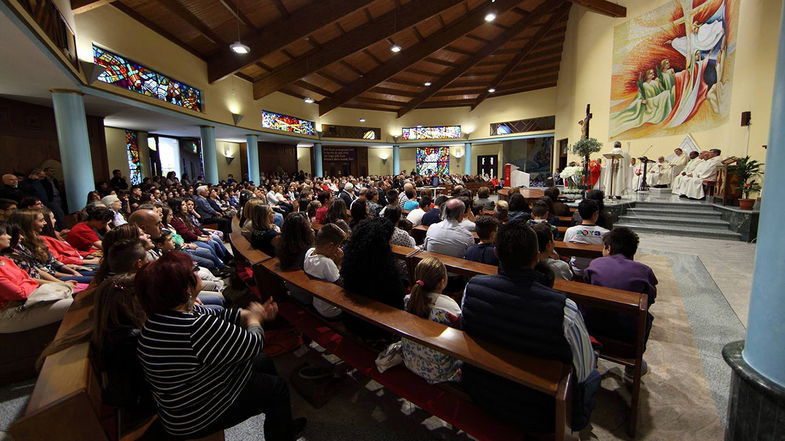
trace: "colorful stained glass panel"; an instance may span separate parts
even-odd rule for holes
[[[299,119],[299,118],[291,116],[263,110],[262,113],[262,126],[265,128],[284,131],[297,134],[311,135],[315,135],[315,125],[313,121]]]
[[[99,75],[98,80],[105,83],[115,85],[140,94],[156,98],[191,110],[202,112],[202,103],[200,90],[187,85],[102,48],[93,44],[94,63],[102,66],[105,70]]]
[[[416,155],[416,160],[417,174],[427,176],[436,174],[441,175],[449,174],[449,169],[450,151],[449,147],[423,147],[417,148]]]
[[[131,183],[133,185],[141,184],[143,178],[140,154],[138,142],[138,136],[136,131],[125,130],[126,149]]]
[[[402,139],[407,140],[443,139],[457,139],[461,138],[461,128],[460,124],[455,126],[434,126],[430,127],[424,126],[402,128]]]

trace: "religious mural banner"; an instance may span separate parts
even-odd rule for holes
[[[729,115],[730,102],[736,46],[739,0],[675,0],[615,27],[611,95],[610,132],[611,139],[631,139],[675,135],[714,128],[726,121]]]

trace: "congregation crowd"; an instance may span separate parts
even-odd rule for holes
[[[648,294],[650,307],[657,295],[657,279],[650,267],[635,261],[639,237],[628,228],[614,228],[601,191],[587,191],[573,214],[556,187],[547,188],[542,198],[532,200],[513,187],[504,200],[493,195],[499,183],[478,177],[387,176],[314,178],[302,173],[263,176],[259,184],[229,178],[214,185],[170,174],[129,186],[119,171],[87,196],[86,206],[63,210],[60,185],[44,170],[35,170],[20,182],[16,175],[3,175],[0,191],[0,332],[9,334],[60,321],[76,295],[93,298],[93,328],[51,343],[44,356],[77,341],[91,341],[105,375],[104,398],[109,404],[158,414],[168,434],[196,439],[235,425],[254,415],[265,413],[265,440],[295,440],[306,424],[304,418],[293,418],[287,382],[277,375],[273,360],[261,352],[265,342],[264,324],[277,317],[276,300],[237,302],[224,291],[235,268],[234,258],[226,246],[234,222],[253,247],[280,260],[281,269],[302,269],[311,277],[342,285],[349,293],[366,297],[521,352],[572,363],[587,423],[599,381],[596,350],[589,336],[596,332],[621,338],[634,332],[636,324],[602,311],[581,308],[552,286],[557,278]],[[404,366],[431,383],[458,382],[480,406],[497,416],[536,432],[547,431],[553,418],[545,396],[404,338],[399,346]],[[424,258],[410,275],[404,263],[396,260],[390,245],[417,248],[412,230],[427,227],[422,248],[431,252],[498,266],[498,275],[463,277],[449,274],[440,259]],[[382,350],[397,340],[385,331],[291,286],[291,300],[311,307],[328,320],[343,321],[348,332]],[[603,258],[560,257],[554,241],[604,245]],[[481,182],[476,193],[466,187],[468,182]],[[647,337],[654,317],[649,313]]]

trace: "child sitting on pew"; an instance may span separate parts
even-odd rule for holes
[[[494,251],[495,247],[494,243],[496,234],[498,228],[499,222],[496,218],[489,216],[480,216],[475,220],[476,232],[480,240],[479,243],[468,248],[464,256],[465,259],[486,264],[498,266],[499,261]]]
[[[581,218],[581,224],[568,228],[563,239],[567,242],[585,244],[603,244],[602,236],[610,230],[608,230],[596,224],[600,214],[599,206],[596,201],[589,199],[585,199],[578,205],[578,212]],[[584,269],[588,267],[591,260],[590,258],[578,257],[573,256],[570,261],[570,265],[573,271],[576,276],[582,276]]]
[[[437,258],[429,257],[419,262],[415,270],[415,281],[410,294],[404,298],[405,310],[420,317],[455,328],[460,328],[461,308],[453,299],[445,295],[441,294],[447,284],[447,272],[445,267]],[[407,368],[424,379],[430,384],[449,381],[461,381],[461,361],[443,353],[402,338],[402,357]]]
[[[340,279],[340,266],[343,256],[341,245],[346,238],[345,232],[335,224],[330,223],[323,226],[316,235],[315,246],[306,251],[303,267],[304,272],[314,278],[334,283]],[[342,310],[318,298],[313,298],[312,305],[317,312],[325,318],[334,319],[340,316]]]
[[[539,262],[549,268],[557,278],[565,280],[572,280],[573,274],[569,264],[559,259],[558,255],[555,251],[555,245],[552,232],[551,227],[543,222],[534,226],[533,229],[537,235],[539,252]]]
[[[557,228],[553,225],[552,220],[550,216],[549,208],[546,202],[541,200],[536,202],[533,206],[531,216],[533,217],[528,222],[529,226],[533,227],[536,225],[543,224],[548,226],[551,230],[553,236],[557,238],[559,234]]]

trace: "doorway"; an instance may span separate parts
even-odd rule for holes
[[[496,178],[498,174],[498,155],[478,155],[477,158],[477,169],[480,176],[487,175],[492,178]]]

